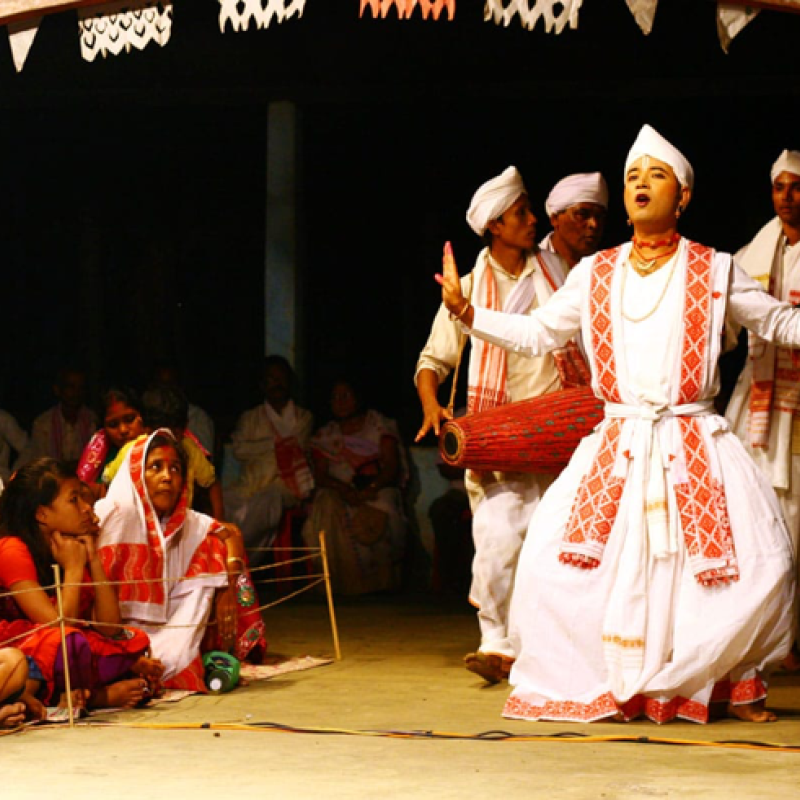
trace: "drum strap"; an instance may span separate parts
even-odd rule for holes
[[[454,411],[454,402],[457,389],[459,372],[465,346],[469,336],[459,327],[459,343],[458,352],[451,385],[450,397],[447,407],[451,419]],[[474,272],[470,274],[470,282],[466,300],[471,303],[472,294],[474,283]]]

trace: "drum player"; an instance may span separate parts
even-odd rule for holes
[[[469,601],[477,608],[481,640],[477,651],[465,655],[465,667],[493,684],[507,678],[516,654],[509,624],[509,606],[517,560],[531,515],[553,476],[516,472],[512,463],[507,472],[466,472],[466,481],[473,517],[474,557]],[[466,215],[468,224],[486,244],[477,257],[474,270],[462,279],[462,289],[473,305],[513,313],[529,313],[546,302],[565,279],[567,264],[557,253],[536,247],[536,220],[519,170],[512,166],[477,188]],[[532,359],[519,356],[477,339],[472,339],[468,368],[468,414],[589,382],[588,373],[579,347],[573,341],[559,352]],[[441,406],[437,390],[459,363],[465,342],[458,319],[442,305],[435,317],[429,338],[418,359],[415,380],[424,418],[415,440],[419,441],[431,430],[438,436],[443,422],[452,417],[452,409]],[[561,186],[560,211],[577,204],[607,209],[607,189],[599,173],[590,173],[585,180],[570,180],[566,198]]]

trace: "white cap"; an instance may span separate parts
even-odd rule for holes
[[[574,205],[584,202],[596,204],[608,209],[608,188],[606,182],[601,173],[596,172],[569,175],[558,182],[551,191],[544,206],[549,217],[560,212]]]
[[[480,237],[484,234],[489,222],[501,216],[521,195],[525,194],[526,190],[519,171],[513,166],[509,166],[504,172],[480,186],[473,196],[466,217],[468,224]]]
[[[644,156],[649,156],[657,159],[667,164],[672,168],[679,183],[684,187],[693,188],[694,176],[692,166],[682,153],[678,150],[650,126],[645,123],[629,152],[625,164],[624,171],[626,175],[632,164]]]
[[[771,181],[774,182],[778,175],[782,172],[788,172],[800,176],[800,151],[784,150],[773,165],[771,172]]]

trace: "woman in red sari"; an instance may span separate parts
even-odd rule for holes
[[[148,657],[150,642],[144,631],[122,626],[115,588],[109,585],[96,548],[97,520],[90,505],[83,499],[81,482],[61,463],[45,457],[15,472],[0,499],[0,644],[11,643],[32,660],[40,685],[36,694],[46,703],[57,699],[66,687],[65,662],[55,604],[53,564],[60,564],[62,575],[62,609],[68,622],[66,642],[71,688],[76,690],[74,699],[90,708],[135,706],[158,689],[163,666],[156,660]]]

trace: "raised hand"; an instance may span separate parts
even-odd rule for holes
[[[442,299],[445,306],[454,316],[460,319],[469,306],[469,302],[462,293],[460,279],[456,265],[451,243],[446,241],[444,248],[442,274],[435,275],[435,279],[442,287]]]

